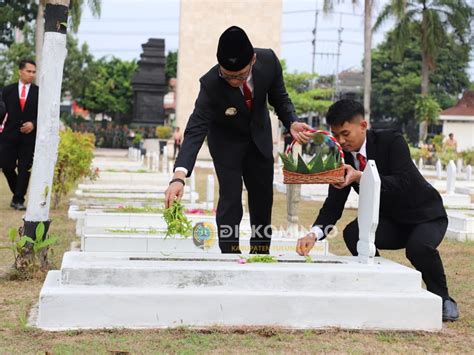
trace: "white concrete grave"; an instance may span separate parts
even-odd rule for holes
[[[453,211],[447,210],[448,218],[448,228],[446,234],[446,238],[453,239],[459,241],[474,241],[474,211],[469,211],[463,210]]]
[[[64,255],[61,270],[49,272],[40,294],[37,327],[48,330],[115,328],[141,328],[231,326],[272,326],[303,329],[307,328],[338,327],[353,329],[414,330],[435,331],[441,329],[441,298],[422,289],[420,272],[379,257],[373,257],[373,234],[377,219],[377,193],[380,188],[374,163],[370,161],[361,182],[361,205],[368,210],[360,212],[361,240],[361,260],[357,257],[314,256],[310,261],[295,254],[275,257],[275,263],[252,263],[240,260],[238,255],[203,253],[185,253],[101,252],[69,252]]]
[[[444,206],[448,208],[470,208],[472,204],[471,205],[471,200],[469,195],[456,193],[456,167],[455,163],[451,160],[448,165],[447,168],[446,193],[441,194],[443,201]]]
[[[442,165],[441,160],[438,159],[436,163],[436,176],[438,180],[441,180],[442,178]]]
[[[377,229],[379,218],[380,194],[381,182],[375,162],[373,160],[369,160],[363,174],[360,183],[359,196],[358,220],[359,232],[359,240],[357,244],[357,250],[360,262],[368,264],[373,264],[376,251],[375,244],[375,233]]]

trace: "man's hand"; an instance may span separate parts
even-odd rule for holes
[[[171,207],[171,206],[175,200],[180,201],[184,193],[184,185],[180,182],[175,182],[171,184],[170,184],[166,191],[165,192],[165,208],[167,208]],[[184,172],[180,171],[176,171],[172,179],[179,178],[185,181],[186,177],[186,176]]]
[[[306,143],[312,138],[313,134],[313,133],[308,132],[313,129],[312,127],[305,123],[301,122],[293,122],[290,128],[290,132],[292,136],[298,143],[302,144]]]
[[[296,251],[299,255],[304,256],[308,256],[311,250],[315,244],[316,242],[316,237],[315,233],[310,233],[303,238],[299,238],[297,242]]]
[[[20,129],[21,133],[27,134],[31,133],[34,129],[34,126],[32,122],[24,122]]]
[[[331,185],[338,189],[341,189],[345,187],[350,185],[355,182],[360,183],[361,175],[362,177],[362,172],[353,168],[351,165],[346,164],[344,165],[345,173],[345,181],[341,183],[333,184]]]

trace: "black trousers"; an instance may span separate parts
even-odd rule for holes
[[[437,248],[443,239],[447,229],[448,221],[446,217],[444,217],[431,221],[415,224],[400,224],[388,218],[384,218],[380,217],[375,240],[378,256],[378,249],[392,250],[396,250],[405,248],[407,257],[415,268],[421,272],[424,281],[429,291],[440,296],[444,300],[449,298],[446,278],[442,261]],[[357,218],[347,225],[343,233],[345,242],[352,255],[357,255],[357,243],[359,239],[359,232]]]
[[[248,203],[252,233],[250,243],[250,253],[257,254],[269,254],[272,230],[271,225],[271,218],[273,199],[273,183],[274,163],[273,158],[267,158],[263,156],[252,142],[245,153],[230,164],[221,164],[214,162],[215,168],[219,183],[219,198],[216,215],[216,222],[218,227],[219,245],[222,253],[240,253],[239,240],[239,226],[243,216],[242,197],[242,182],[244,182],[248,193]]]
[[[3,172],[7,180],[10,190],[13,195],[12,202],[17,203],[24,203],[30,177],[33,160],[34,149],[34,145],[28,144],[4,142],[2,145],[2,154],[8,155],[8,159],[3,159],[8,162],[3,165]]]

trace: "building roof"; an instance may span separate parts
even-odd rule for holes
[[[455,106],[447,109],[441,112],[441,116],[474,116],[474,91],[465,91],[462,97]]]

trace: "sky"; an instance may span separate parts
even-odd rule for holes
[[[97,57],[113,55],[123,59],[138,59],[141,52],[141,46],[149,37],[165,38],[166,52],[178,50],[179,28],[179,0],[102,0],[102,13],[100,19],[94,19],[88,9],[84,12],[78,36],[80,42],[87,42],[92,53]],[[321,10],[318,17],[316,53],[322,53],[315,56],[315,72],[323,75],[334,74],[337,68],[336,54],[338,50],[338,29],[342,27],[339,67],[339,71],[362,67],[363,49],[363,1],[359,0],[359,5],[353,6],[350,0],[345,0],[336,6],[332,15],[323,14]],[[282,45],[281,58],[286,60],[288,71],[312,71],[312,31],[315,19],[315,9],[321,9],[323,0],[283,0],[282,31],[281,35]],[[388,22],[373,35],[373,47],[384,40],[385,33],[393,24],[392,20]],[[374,19],[378,14],[383,6],[389,0],[375,0]],[[472,80],[474,80],[474,57],[470,64],[469,72]]]

